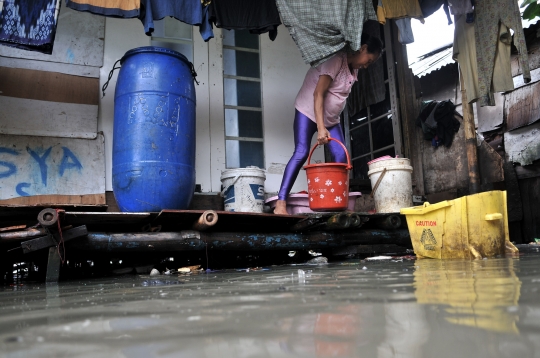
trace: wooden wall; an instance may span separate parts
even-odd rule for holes
[[[104,139],[97,131],[100,68],[103,64],[104,32],[105,18],[88,13],[73,11],[63,4],[59,16],[57,31],[52,54],[48,55],[4,46],[0,46],[0,136],[0,205],[35,205],[39,204],[96,205],[105,204],[105,170]]]
[[[540,198],[540,177],[538,176],[533,178],[523,179],[519,180],[519,186],[522,200],[523,218],[521,225],[521,242],[528,243],[533,242],[535,238],[540,238],[540,212],[539,208]]]

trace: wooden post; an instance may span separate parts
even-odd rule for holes
[[[61,263],[61,259],[58,253],[58,250],[56,246],[51,246],[53,247],[49,247],[48,260],[47,265],[46,278],[46,282],[58,282],[59,278]]]
[[[465,136],[469,176],[469,194],[477,194],[480,190],[480,177],[477,156],[477,141],[474,120],[474,114],[472,106],[468,101],[466,93],[466,89],[464,86],[464,81],[460,68],[460,83],[462,98],[463,120],[464,132]]]
[[[398,80],[399,102],[401,113],[401,120],[403,133],[404,155],[409,158],[413,169],[412,177],[413,181],[413,195],[425,195],[423,165],[421,147],[422,149],[422,138],[418,135],[419,129],[416,125],[416,119],[419,113],[419,108],[415,96],[414,75],[408,65],[408,60],[406,46],[398,42],[398,30],[393,20],[391,20],[393,39],[392,48],[394,51]],[[389,40],[387,38],[387,49]]]

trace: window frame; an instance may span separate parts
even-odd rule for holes
[[[225,168],[230,169],[239,168],[234,166],[230,166],[227,160],[228,156],[227,149],[227,141],[250,142],[257,142],[262,143],[262,156],[263,170],[266,166],[264,144],[265,140],[264,129],[264,111],[262,77],[261,64],[261,49],[260,36],[253,34],[253,36],[257,36],[258,49],[235,46],[222,44],[222,53],[226,50],[249,52],[259,54],[259,78],[225,74],[225,64],[223,63],[223,87],[225,90],[225,81],[228,79],[243,81],[255,82],[260,84],[260,101],[261,105],[260,107],[240,106],[229,105],[225,103],[225,91],[223,94],[223,109],[224,127],[225,149]],[[226,113],[225,115],[226,109],[261,112],[262,138],[253,137],[231,136],[226,134],[227,132]],[[222,54],[223,61],[225,61],[225,57]],[[228,30],[232,32],[237,30]]]

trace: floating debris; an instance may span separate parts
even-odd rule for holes
[[[386,260],[390,260],[394,258],[391,256],[376,256],[374,257],[369,257],[364,260],[369,261],[373,261]]]
[[[201,265],[192,265],[194,266],[189,266],[183,267],[178,269],[178,273],[187,274],[199,271],[200,269],[201,271]]]
[[[322,254],[323,253],[316,252],[312,250],[309,250],[308,253],[312,256],[321,256]]]
[[[289,251],[288,256],[290,257],[294,257],[296,255],[296,251]]]
[[[307,260],[307,264],[326,264],[328,263],[328,259],[325,257],[321,256],[312,259],[308,261]]]
[[[155,268],[151,270],[150,275],[151,276],[161,275],[160,274],[160,272],[156,269]]]

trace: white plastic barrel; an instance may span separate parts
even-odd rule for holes
[[[223,188],[222,194],[224,198],[224,207],[225,211],[240,212],[247,212],[262,213],[264,202],[264,184],[266,177],[264,171],[257,167],[253,166],[249,166],[245,168],[231,169],[223,171],[221,175],[221,180]]]
[[[367,164],[369,168],[368,175],[371,182],[372,189],[376,190],[373,196],[377,213],[392,213],[399,212],[401,208],[409,207],[413,206],[412,199],[412,182],[411,175],[413,169],[408,158],[381,158],[381,160],[375,160]],[[375,186],[384,171],[384,175],[375,189]]]

